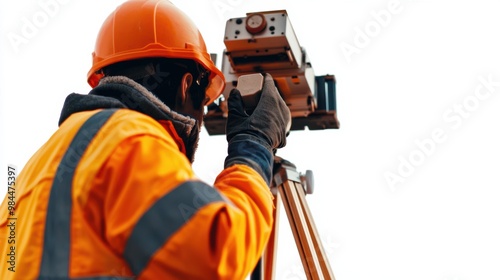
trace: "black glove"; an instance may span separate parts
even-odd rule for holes
[[[254,111],[249,116],[245,110],[240,92],[236,89],[232,90],[228,99],[228,116],[226,128],[227,139],[229,143],[233,137],[240,134],[252,135],[265,144],[272,150],[286,146],[286,138],[291,119],[289,109],[280,95],[270,74],[265,74],[265,79],[260,99]]]
[[[240,92],[236,89],[232,90],[228,99],[228,117],[226,127],[226,135],[228,142],[228,155],[225,161],[224,167],[227,168],[232,165],[237,164],[244,164],[256,170],[264,179],[269,185],[271,180],[272,173],[273,155],[274,151],[285,146],[288,127],[291,121],[290,112],[288,108],[275,86],[271,75],[266,74],[262,92],[258,103],[255,109],[250,115],[245,111],[243,101]]]

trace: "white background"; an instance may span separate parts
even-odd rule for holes
[[[337,81],[337,107],[341,128],[337,130],[291,132],[287,146],[277,154],[296,164],[299,171],[313,170],[315,178],[315,192],[307,198],[337,280],[402,280],[454,280],[500,279],[500,189],[499,169],[500,71],[500,5],[495,0],[461,1],[388,1],[305,1],[180,0],[172,1],[188,14],[200,28],[210,52],[222,55],[225,20],[243,16],[248,12],[286,9],[301,45],[307,50],[316,75],[335,74]],[[0,182],[4,182],[0,194],[5,194],[7,165],[12,164],[21,169],[29,158],[56,130],[61,107],[66,96],[72,92],[87,93],[86,75],[90,66],[95,37],[103,21],[122,1],[25,0],[4,2],[0,7],[1,38],[0,59],[1,163]],[[209,136],[204,130],[194,167],[200,176],[211,183],[221,170],[226,151],[224,136]],[[278,254],[278,279],[305,279],[289,228],[283,217]],[[36,30],[23,34],[27,22],[36,23]],[[39,3],[55,3],[48,13]]]

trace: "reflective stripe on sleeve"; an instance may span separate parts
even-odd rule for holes
[[[202,182],[196,181],[189,181],[180,185],[157,201],[139,220],[135,226],[127,242],[124,252],[124,257],[128,262],[132,270],[135,275],[140,275],[156,251],[165,244],[172,235],[176,232],[202,207],[213,202],[224,201],[219,192],[212,187]]]
[[[62,158],[57,169],[51,188],[47,209],[42,256],[39,279],[68,279],[69,275],[70,245],[71,216],[72,206],[72,184],[75,170],[78,165],[83,154],[94,137],[101,128],[116,110],[102,110],[95,114],[85,121],[76,134]]]

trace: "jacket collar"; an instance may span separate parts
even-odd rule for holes
[[[128,78],[123,76],[110,76],[102,79],[98,85],[90,91],[88,95],[72,93],[66,99],[59,120],[59,126],[73,113],[104,108],[127,108],[147,115],[158,121],[167,121],[171,122],[178,137],[173,137],[182,139],[188,159],[192,162],[194,161],[194,154],[198,144],[199,134],[199,128],[195,119],[188,116],[183,115],[172,110],[143,86]]]

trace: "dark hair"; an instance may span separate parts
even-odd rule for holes
[[[189,72],[193,75],[194,80],[189,90],[190,95],[193,102],[193,107],[197,109],[201,109],[205,100],[205,91],[208,84],[208,73],[198,64],[191,60],[176,59],[156,58],[146,58],[121,62],[108,66],[103,69],[104,76],[125,76],[140,84],[150,91],[163,102],[172,109],[175,108],[175,97],[184,75]]]

